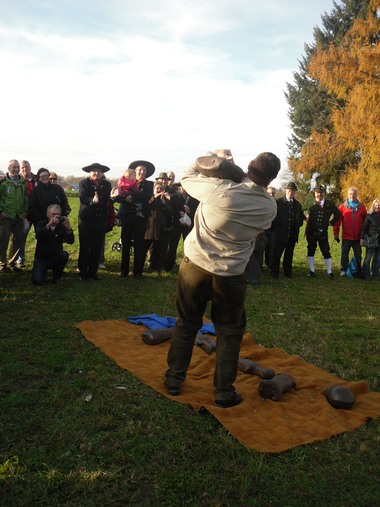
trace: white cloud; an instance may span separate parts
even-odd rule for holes
[[[62,26],[52,3],[45,12],[47,19],[40,18],[33,23],[32,17],[25,14],[17,28],[4,21],[0,28],[0,66],[8,71],[1,84],[0,105],[3,120],[0,125],[2,144],[0,151],[1,168],[13,157],[30,159],[34,166],[46,166],[67,174],[77,172],[80,167],[96,160],[109,164],[115,170],[114,177],[131,160],[142,157],[152,159],[160,170],[173,169],[179,173],[194,157],[211,149],[225,146],[232,150],[238,163],[245,167],[251,158],[261,151],[275,151],[285,166],[288,130],[287,105],[284,96],[285,82],[291,80],[291,69],[282,58],[283,51],[297,37],[293,30],[275,31],[274,26],[291,21],[300,5],[294,0],[286,2],[274,1],[266,2],[217,0],[201,1],[140,1],[92,3],[86,18],[84,12],[86,1],[72,3],[79,8],[74,19],[77,27],[70,32],[68,18],[70,13],[61,12]],[[104,23],[90,15],[98,10],[104,14]],[[88,26],[97,27],[88,32],[79,28]],[[298,53],[293,56],[295,65]]]

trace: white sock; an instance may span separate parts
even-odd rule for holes
[[[328,259],[324,259],[325,264],[327,269],[327,273],[330,274],[332,271],[332,259],[330,258]]]
[[[314,263],[314,256],[312,257],[308,257],[308,259],[309,267],[310,271],[314,272],[315,268]]]

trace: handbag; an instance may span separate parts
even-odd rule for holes
[[[364,236],[363,245],[364,247],[369,248],[377,248],[379,245],[378,238],[377,234],[376,236],[369,236],[365,234]]]

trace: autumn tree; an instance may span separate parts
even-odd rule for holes
[[[299,63],[299,71],[293,73],[294,83],[287,83],[287,91],[285,95],[289,105],[289,116],[292,133],[288,141],[289,155],[289,168],[295,175],[297,180],[302,174],[303,181],[309,181],[314,176],[316,171],[304,172],[304,168],[300,165],[301,151],[309,139],[312,132],[322,134],[332,128],[331,114],[335,105],[340,103],[339,99],[331,93],[327,92],[309,72],[309,64],[318,48],[327,49],[331,43],[337,46],[342,43],[345,35],[352,25],[355,19],[366,16],[368,4],[368,0],[343,0],[339,5],[334,0],[331,14],[325,13],[321,16],[323,28],[315,27],[313,32],[314,43],[310,45],[305,44],[305,55]],[[352,153],[342,153],[342,158],[338,158],[325,168],[325,173],[332,187],[339,187],[339,171],[345,167],[348,158],[352,157]]]
[[[357,186],[363,201],[369,204],[376,196],[380,196],[380,107],[380,24],[375,9],[365,20],[357,19],[344,38],[342,44],[336,46],[331,43],[327,49],[319,47],[310,62],[308,69],[309,73],[329,95],[336,97],[338,101],[332,109],[331,114],[332,127],[321,132],[313,131],[301,151],[301,159],[298,167],[302,173],[310,174],[315,170],[324,175],[324,168],[344,161],[344,166],[338,174],[338,182],[344,196],[349,186]]]

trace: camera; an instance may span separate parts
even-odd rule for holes
[[[66,217],[64,216],[60,216],[59,219],[60,224],[61,223],[65,221],[66,219]]]

